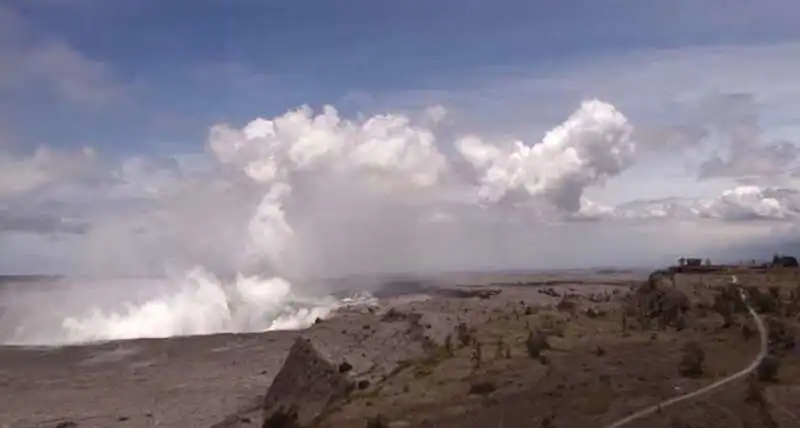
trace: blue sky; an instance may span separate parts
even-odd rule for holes
[[[499,177],[509,180],[498,185],[514,209],[504,215],[551,219],[551,208],[568,209],[567,218],[606,237],[608,220],[627,234],[618,256],[637,255],[642,263],[674,255],[656,248],[645,254],[638,246],[642,235],[692,249],[747,245],[725,239],[758,237],[761,249],[778,233],[791,237],[800,214],[799,149],[795,142],[800,126],[800,3],[793,0],[560,0],[293,1],[217,0],[0,0],[0,270],[60,270],[80,263],[96,269],[106,241],[119,243],[117,261],[136,253],[150,265],[166,260],[225,265],[226,255],[246,246],[232,237],[217,249],[204,234],[213,229],[242,237],[266,190],[244,179],[272,171],[271,159],[295,156],[291,172],[320,152],[334,152],[357,128],[360,148],[336,158],[344,164],[371,162],[390,168],[387,159],[402,162],[401,175],[419,166],[415,181],[436,169],[442,155],[447,161],[440,195],[435,199],[436,219],[453,218],[440,212],[442,201],[473,201],[476,189]],[[629,159],[625,138],[592,139],[592,132],[562,139],[553,153],[530,155],[548,133],[575,112],[580,126],[597,126],[612,133],[631,127],[636,150]],[[272,154],[269,137],[248,138],[245,125],[258,117],[283,123],[285,154]],[[335,200],[294,175],[301,201],[286,205],[337,210]],[[562,229],[529,229],[503,232],[534,243],[536,234],[562,242],[562,254],[571,254],[578,238]],[[312,119],[284,113],[305,104],[319,111],[325,103],[338,108],[340,122]],[[286,215],[305,236],[329,223],[314,223],[301,208]],[[596,97],[625,115],[624,127],[602,107],[581,107],[582,102]],[[370,145],[376,137],[387,150],[402,141],[408,158],[397,158]],[[614,257],[586,250],[581,263],[616,263]],[[480,136],[476,151],[467,156],[457,142],[469,135]],[[403,114],[414,124],[391,128],[382,113]],[[346,263],[333,254],[299,262],[321,266]],[[706,231],[703,240],[669,232],[669,227]],[[539,252],[536,265],[548,266],[561,258]],[[632,218],[649,221],[646,232],[626,223]],[[419,145],[429,136],[435,136],[434,153]],[[444,108],[447,117],[435,119],[430,107]],[[378,138],[371,117],[383,120]],[[494,256],[475,251],[463,260]],[[164,226],[169,224],[161,235],[142,232]],[[330,177],[318,185],[326,189],[337,181]],[[464,219],[483,215],[465,208]],[[515,268],[529,262],[514,254]],[[521,158],[529,159],[515,171],[512,167]],[[127,272],[142,268],[133,261]]]
[[[157,150],[163,143],[201,144],[209,125],[224,120],[243,122],[257,114],[274,115],[301,104],[334,103],[344,109],[368,110],[370,105],[341,103],[351,93],[379,94],[394,91],[459,88],[488,68],[512,67],[532,72],[551,69],[565,62],[646,49],[728,44],[763,44],[795,39],[799,32],[786,9],[798,10],[793,2],[772,0],[744,6],[730,1],[673,1],[575,0],[552,2],[517,0],[506,1],[448,0],[399,2],[349,1],[182,1],[5,0],[4,4],[23,23],[18,32],[23,46],[54,39],[65,43],[85,60],[96,62],[104,67],[104,81],[94,81],[99,90],[118,89],[122,95],[101,103],[59,99],[40,85],[26,85],[3,95],[4,110],[12,117],[16,133],[25,144],[45,141],[56,145],[91,145],[115,151]]]

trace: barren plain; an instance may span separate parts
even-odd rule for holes
[[[684,272],[659,270],[651,275],[622,271],[538,274],[462,275],[384,295],[378,305],[347,308],[303,331],[146,339],[54,348],[0,347],[0,426],[17,427],[353,427],[607,427],[640,409],[695,391],[757,363],[754,371],[712,390],[627,423],[631,427],[787,427],[800,425],[800,354],[793,341],[800,324],[800,274],[797,269],[741,267]],[[767,357],[758,361],[762,338],[747,308],[752,307],[768,329]],[[736,275],[739,284],[730,285],[731,275]]]

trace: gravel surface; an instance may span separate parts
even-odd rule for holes
[[[235,414],[248,414],[247,410],[260,406],[273,379],[280,370],[291,347],[301,332],[271,332],[258,334],[225,334],[164,339],[144,339],[55,348],[0,347],[0,427],[55,427],[70,420],[80,427],[210,427]],[[474,287],[449,287],[449,291],[413,290],[414,294],[388,292],[377,311],[383,313],[393,308],[422,314],[419,324],[424,326],[425,340],[441,343],[457,323],[473,324],[482,322],[493,313],[524,301],[531,305],[556,303],[556,298],[539,292],[543,284],[526,284],[532,277],[519,276],[497,296],[482,298],[471,295],[474,290],[495,290],[498,286],[489,286],[497,277],[484,278]],[[383,327],[366,341],[359,338],[366,330],[365,319],[373,319],[381,314],[368,313],[362,308],[337,316],[304,333],[315,339],[333,359],[351,359],[359,368],[374,355],[387,355],[382,361],[396,361],[418,353],[416,341],[393,340],[393,327]],[[580,279],[552,285],[563,293],[579,288],[581,293],[604,292],[620,287],[620,282],[609,280],[607,285],[580,285],[586,277],[582,274]],[[388,366],[379,369],[373,373],[382,373],[392,369]],[[550,274],[545,281],[552,281],[554,277]],[[246,419],[243,426],[251,426]]]
[[[94,345],[46,349],[0,348],[0,426],[23,427],[54,427],[62,421],[73,421],[81,427],[142,427],[151,426],[183,428],[211,426],[225,416],[251,404],[261,396],[279,369],[297,333],[292,331],[261,334],[221,335],[165,339],[136,340]]]

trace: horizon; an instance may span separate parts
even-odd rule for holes
[[[628,423],[623,414],[645,402],[640,417],[722,385],[732,385],[712,402],[662,415],[663,422],[736,419],[757,425],[770,412],[741,404],[757,395],[777,410],[792,396],[769,394],[769,381],[784,382],[800,368],[766,332],[775,320],[790,346],[789,325],[797,324],[799,267],[791,258],[769,263],[774,254],[800,256],[800,0],[433,0],[400,2],[384,0],[0,0],[0,353],[10,365],[0,370],[10,400],[0,412],[22,424],[206,426],[260,424],[275,419],[346,426],[389,423],[491,426],[522,404],[532,405],[501,422],[579,426]],[[712,261],[710,267],[679,267],[682,257]],[[752,373],[745,388],[729,383]]]
[[[495,269],[459,270],[423,272],[416,271],[356,272],[334,276],[313,277],[297,279],[299,283],[334,281],[371,278],[387,280],[401,280],[409,278],[428,279],[433,279],[451,276],[468,275],[490,275],[513,276],[538,275],[548,274],[559,275],[584,272],[589,273],[596,273],[600,271],[638,272],[653,271],[678,266],[677,259],[675,263],[657,266],[646,266],[638,265],[575,267],[529,269],[519,268],[503,269],[499,268]],[[123,275],[106,277],[102,276],[60,274],[12,273],[0,273],[0,282],[10,279],[20,279],[24,281],[39,279],[146,279],[158,280],[168,278],[169,276],[148,275],[150,276]],[[726,266],[751,265],[754,260],[757,265],[768,263],[772,260],[772,256],[763,258],[730,260],[721,261],[710,259],[713,266]],[[222,281],[234,281],[237,274],[218,274],[211,272]],[[684,259],[705,259],[707,258],[688,256]],[[797,257],[795,255],[779,253],[783,256]]]
[[[713,259],[748,259],[768,251],[790,252],[800,247],[800,189],[795,136],[800,127],[800,78],[794,73],[800,57],[800,31],[792,20],[800,6],[787,0],[735,5],[722,1],[637,2],[572,0],[556,4],[510,0],[498,3],[440,0],[423,4],[374,4],[361,0],[310,5],[283,1],[200,2],[190,9],[152,0],[112,3],[99,1],[5,0],[0,11],[0,97],[0,272],[80,275],[163,275],[202,267],[210,271],[311,278],[360,271],[447,271],[489,267],[537,269],[620,265],[655,266],[671,263],[677,252],[704,254]]]

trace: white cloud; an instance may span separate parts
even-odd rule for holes
[[[221,124],[210,129],[207,157],[136,157],[113,161],[91,151],[68,153],[42,149],[27,156],[5,156],[3,184],[5,229],[19,233],[60,235],[61,244],[41,251],[67,251],[47,257],[93,273],[158,273],[167,268],[188,269],[198,264],[221,273],[248,272],[280,273],[291,278],[362,271],[435,270],[464,268],[469,266],[536,267],[614,263],[649,263],[674,251],[658,246],[656,238],[693,250],[713,251],[743,237],[724,237],[738,226],[748,230],[749,239],[772,239],[776,226],[797,221],[797,193],[789,188],[737,187],[713,197],[675,197],[608,205],[587,197],[588,190],[624,179],[642,158],[635,151],[636,126],[608,103],[588,101],[534,145],[495,145],[478,136],[445,139],[425,114],[415,118],[391,113],[349,121],[329,106],[316,113],[305,106],[274,118],[257,118],[240,129]],[[614,254],[601,254],[602,238],[614,240]],[[676,226],[693,234],[678,239],[667,230]],[[743,221],[767,220],[772,225],[748,226]],[[714,244],[704,239],[714,235]]]
[[[62,343],[70,341],[240,331],[256,331],[288,325],[302,328],[341,303],[308,295],[315,278],[360,273],[412,272],[419,273],[461,270],[663,265],[686,255],[748,259],[772,252],[775,244],[792,245],[797,237],[798,191],[784,188],[739,187],[713,198],[677,198],[612,205],[590,202],[587,189],[626,178],[627,168],[636,166],[635,125],[608,103],[588,101],[534,145],[496,146],[477,136],[470,140],[443,137],[427,114],[416,119],[395,113],[344,120],[332,106],[316,112],[304,107],[273,118],[258,118],[239,129],[221,124],[210,130],[206,155],[112,159],[91,151],[71,153],[42,149],[27,156],[5,156],[2,171],[13,171],[0,180],[0,270],[19,273],[64,273],[140,277],[132,281],[103,280],[103,286],[90,288],[85,281],[45,293],[19,292],[4,297],[15,309],[3,319],[0,343]],[[515,194],[513,198],[485,198],[486,183]],[[141,279],[142,274],[168,279]]]
[[[441,89],[426,91],[398,91],[375,95],[361,101],[347,100],[357,106],[394,106],[420,107],[427,104],[441,104],[449,110],[449,116],[461,129],[491,135],[540,135],[581,100],[596,97],[612,104],[626,115],[636,126],[635,140],[642,156],[660,155],[669,161],[659,163],[663,169],[678,163],[700,175],[702,164],[707,176],[711,166],[715,177],[736,178],[743,175],[772,175],[776,167],[785,170],[793,165],[795,157],[792,153],[800,113],[800,77],[794,72],[800,65],[800,43],[788,42],[773,45],[727,46],[706,46],[664,50],[648,50],[562,61],[549,68],[488,68],[480,72],[432,77],[426,86]],[[736,149],[736,138],[731,138],[734,126],[750,128],[750,143],[746,149]],[[673,188],[666,194],[650,195],[643,189],[637,197],[667,197],[689,190]],[[747,114],[756,120],[751,123],[740,122]],[[647,165],[648,173],[658,173],[651,165]],[[753,159],[749,164],[741,159]]]
[[[580,199],[586,187],[599,184],[619,174],[632,164],[636,146],[631,139],[632,128],[625,117],[610,105],[596,100],[585,102],[567,121],[547,133],[540,143],[528,146],[516,141],[512,151],[504,152],[495,145],[487,144],[474,137],[463,139],[458,143],[459,152],[477,169],[481,172],[479,197],[493,203],[500,201],[511,191],[523,189],[531,195],[543,195],[560,208],[569,212],[579,211]]]
[[[45,341],[264,329],[283,317],[302,326],[333,307],[330,301],[297,311],[288,308],[308,303],[296,297],[308,277],[373,272],[548,268],[608,265],[659,265],[687,255],[733,258],[761,257],[799,242],[800,189],[794,136],[800,128],[800,43],[767,46],[734,46],[645,51],[559,62],[552,67],[459,70],[453,75],[431,74],[431,81],[414,83],[439,90],[351,94],[340,111],[330,105],[316,111],[304,106],[275,117],[256,118],[241,128],[219,123],[210,130],[205,151],[159,156],[145,154],[119,159],[89,150],[9,150],[16,135],[6,127],[0,134],[0,271],[169,276],[171,284],[151,299],[133,302],[129,284],[104,304],[95,289],[89,299],[82,285],[69,292],[73,299],[105,310],[87,312],[59,297],[52,308],[59,325],[40,328],[25,313],[14,339]],[[0,6],[0,94],[20,97],[46,93],[66,102],[96,105],[120,98],[126,89],[106,64],[49,35],[33,34],[25,20],[8,7]],[[234,62],[191,69],[193,83],[229,82],[214,86],[215,93],[241,105],[254,101],[273,75]],[[738,15],[787,24],[788,15],[737,5]],[[743,20],[714,14],[709,25],[747,31]],[[98,5],[93,1],[39,1],[40,5]],[[686,16],[696,33],[702,16]],[[164,123],[187,120],[176,114]],[[347,117],[351,109],[370,112]]]
[[[28,156],[22,156],[0,153],[0,200],[16,197],[38,190],[61,181],[65,181],[75,179],[91,172],[91,163],[95,156],[93,151],[87,148],[76,153],[57,151],[44,147],[40,147],[32,154]]]
[[[734,220],[769,219],[777,220],[782,219],[796,219],[800,213],[800,193],[793,189],[763,189],[756,186],[740,186],[724,192],[717,198],[700,204],[699,214],[707,217]]]
[[[97,104],[119,99],[125,93],[125,86],[118,82],[110,68],[102,62],[87,56],[63,40],[48,35],[34,34],[23,17],[10,8],[0,5],[0,64],[0,94],[7,92],[13,94],[22,91],[36,90],[40,85],[46,87],[58,98],[66,101],[87,104]]]
[[[445,160],[436,147],[435,135],[427,129],[411,125],[407,117],[395,115],[377,115],[359,123],[341,119],[333,107],[328,106],[317,116],[308,106],[292,111],[274,120],[257,119],[239,131],[223,126],[215,126],[211,132],[210,147],[222,162],[240,165],[248,176],[259,182],[269,182],[283,180],[292,171],[331,169],[340,174],[356,170],[369,174],[376,173],[387,174],[406,182],[398,185],[427,186],[435,184],[439,176],[446,168]]]
[[[240,128],[222,124],[211,128],[206,155],[193,169],[176,159],[139,157],[118,162],[90,162],[92,173],[68,165],[83,157],[77,154],[65,161],[34,161],[35,155],[2,157],[9,178],[0,179],[0,192],[17,201],[7,209],[46,204],[57,215],[88,225],[85,236],[74,238],[85,268],[128,271],[158,271],[164,265],[203,265],[221,271],[281,269],[293,275],[364,270],[395,270],[467,266],[476,263],[543,267],[555,263],[592,233],[604,236],[615,232],[616,257],[652,260],[660,253],[655,240],[649,253],[641,251],[641,236],[656,236],[687,247],[725,246],[725,233],[748,227],[750,239],[772,239],[776,225],[791,225],[797,220],[793,196],[794,145],[772,145],[789,139],[800,110],[800,77],[790,71],[800,67],[800,44],[770,46],[714,47],[642,52],[576,62],[533,76],[523,70],[496,70],[470,78],[469,87],[459,87],[457,76],[440,91],[371,95],[369,111],[387,105],[383,113],[346,119],[332,106],[316,111],[304,106],[273,118],[259,118]],[[569,261],[588,264],[600,254],[586,247]],[[678,239],[663,231],[676,225],[698,236]],[[695,226],[707,228],[717,243],[702,242]],[[596,97],[607,102],[588,103],[569,116],[582,100]],[[22,194],[37,191],[39,197],[19,203]],[[549,251],[552,239],[560,242],[559,251]],[[235,65],[215,71],[239,72]]]

